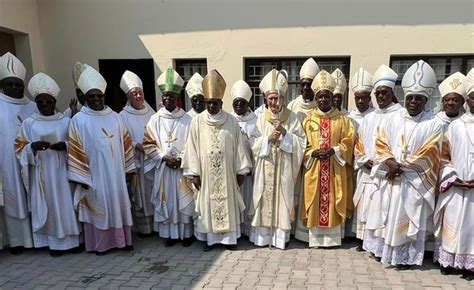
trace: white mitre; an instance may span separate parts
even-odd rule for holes
[[[371,92],[373,88],[372,81],[372,75],[368,72],[362,68],[359,68],[357,72],[353,75],[350,83],[350,87],[353,93],[360,92]]]
[[[31,78],[28,84],[28,90],[33,99],[37,96],[41,94],[46,94],[50,95],[56,99],[59,95],[60,89],[56,82],[49,76],[43,73],[38,73]]]
[[[448,94],[451,93],[456,93],[460,95],[464,98],[466,98],[467,94],[464,86],[464,82],[466,78],[467,77],[462,74],[463,73],[457,72],[448,77],[440,83],[439,88],[440,93],[441,97],[443,97]]]
[[[435,72],[431,66],[423,60],[420,60],[415,63],[411,65],[405,73],[402,79],[401,85],[404,92],[404,96],[413,95],[422,95],[426,97],[430,97],[433,93],[435,89],[437,84],[437,80]]]
[[[287,72],[283,70],[279,71],[275,70],[277,69],[273,69],[268,73],[266,74],[259,84],[259,88],[263,95],[266,96],[269,94],[274,93],[278,94],[281,96],[285,96],[288,88],[288,83],[285,75],[283,75]]]
[[[199,95],[197,94],[203,95],[203,91],[202,86],[203,77],[198,73],[194,73],[190,79],[189,79],[185,89],[189,98],[190,98],[195,95]]]
[[[343,73],[340,69],[335,69],[331,75],[336,82],[336,86],[334,90],[333,94],[344,94],[346,90],[347,86],[347,82],[345,77]]]
[[[374,89],[377,89],[378,86],[386,86],[392,88],[392,90],[394,89],[398,75],[396,72],[389,67],[385,65],[381,65],[375,72],[372,79]]]
[[[474,92],[474,68],[472,68],[466,76],[466,77],[464,80],[464,87],[466,91],[466,94],[469,95],[473,92]]]
[[[130,71],[126,70],[122,76],[120,83],[120,87],[125,94],[127,94],[131,89],[135,88],[139,88],[143,90],[143,85],[141,79],[134,73]]]
[[[306,60],[302,66],[299,73],[300,79],[314,79],[317,74],[319,73],[320,69],[318,65],[314,59],[312,58],[310,58]]]
[[[97,89],[103,93],[104,95],[107,85],[107,84],[105,80],[101,74],[92,67],[88,65],[85,64],[86,68],[85,69],[81,74],[78,81],[78,86],[83,93],[86,94],[91,90],[93,89]]]
[[[248,103],[252,96],[252,92],[250,87],[246,82],[242,80],[237,80],[239,81],[235,82],[231,89],[231,94],[232,100],[239,98],[245,99]]]
[[[9,52],[6,52],[0,59],[0,80],[2,80],[9,77],[15,77],[20,79],[24,81],[25,79],[26,73],[26,69],[22,63],[19,59]]]

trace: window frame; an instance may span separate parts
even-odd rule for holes
[[[191,106],[190,101],[185,89],[189,79],[185,78],[184,75],[184,68],[183,68],[185,64],[205,64],[205,69],[206,73],[200,75],[204,78],[207,73],[208,69],[208,65],[207,58],[174,58],[173,61],[173,66],[176,71],[183,79],[184,80],[183,89],[180,94],[180,100],[181,104],[180,107],[181,107],[186,111],[190,110]],[[192,76],[197,71],[192,71],[194,72],[190,75]]]

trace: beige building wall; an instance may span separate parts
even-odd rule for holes
[[[64,107],[73,93],[71,70],[75,61],[81,61],[98,68],[98,59],[116,59],[153,58],[156,64],[155,78],[177,58],[207,58],[209,70],[215,68],[222,73],[228,84],[227,94],[233,82],[244,77],[244,57],[325,56],[351,56],[351,75],[361,66],[372,72],[382,63],[389,64],[390,55],[410,54],[462,54],[474,52],[474,27],[473,2],[469,0],[453,1],[376,1],[359,0],[356,7],[352,1],[336,0],[322,3],[308,0],[299,1],[259,0],[249,1],[213,0],[195,1],[171,0],[154,1],[150,0],[0,0],[0,25],[30,34],[34,72],[44,69],[57,80],[62,90],[59,106]],[[9,6],[5,2],[18,4],[14,10],[5,11]],[[230,102],[226,100],[225,108],[230,109]],[[430,3],[428,10],[426,3]]]

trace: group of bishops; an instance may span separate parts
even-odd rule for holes
[[[313,247],[329,248],[340,246],[344,237],[355,236],[359,241],[358,250],[370,252],[378,261],[405,269],[422,264],[425,250],[434,251],[434,257],[444,275],[460,270],[466,279],[473,279],[474,265],[474,68],[466,77],[457,71],[439,84],[442,109],[434,116],[425,106],[437,88],[437,77],[430,65],[421,60],[409,67],[401,81],[405,100],[403,108],[393,92],[399,75],[389,67],[383,64],[372,75],[361,67],[351,78],[348,88],[353,92],[356,108],[349,112],[341,107],[348,85],[343,73],[338,69],[331,73],[320,69],[314,59],[307,59],[300,71],[300,95],[287,105],[288,77],[286,71],[271,70],[258,85],[265,102],[253,112],[248,105],[253,92],[246,82],[239,80],[230,89],[233,111],[229,113],[222,109],[227,84],[218,70],[211,70],[204,78],[197,73],[192,76],[185,89],[193,107],[187,113],[177,105],[185,82],[173,68],[167,68],[156,81],[162,93],[161,106],[156,113],[145,101],[142,82],[136,74],[126,70],[119,83],[128,100],[121,113],[115,113],[105,103],[106,80],[88,64],[75,63],[73,74],[77,97],[62,114],[55,107],[60,90],[56,82],[44,73],[35,74],[26,86],[24,65],[8,52],[0,58],[0,167],[0,248],[9,245],[12,254],[21,254],[25,248],[48,247],[53,257],[68,252],[79,252],[83,242],[87,251],[102,255],[115,248],[132,250],[132,226],[140,238],[157,232],[167,247],[180,243],[187,248],[196,239],[203,242],[205,252],[218,243],[235,250],[239,238],[244,234],[255,245],[286,249],[291,235]],[[25,86],[34,101],[24,96]]]

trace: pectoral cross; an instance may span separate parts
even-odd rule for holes
[[[405,144],[401,146],[402,148],[401,152],[402,154],[402,161],[405,161],[408,156],[410,152],[408,144]]]
[[[167,134],[168,136],[166,137],[168,137],[167,141],[164,142],[167,143],[167,147],[170,148],[172,143],[177,140],[177,138],[173,138],[173,136],[172,132],[171,132]]]
[[[108,141],[111,149],[112,155],[112,156],[114,155],[114,151],[113,149],[112,142],[111,142],[113,137],[115,136],[110,134],[105,130],[107,129],[103,128],[102,127],[102,132],[103,132],[105,136],[103,137],[106,138]]]

